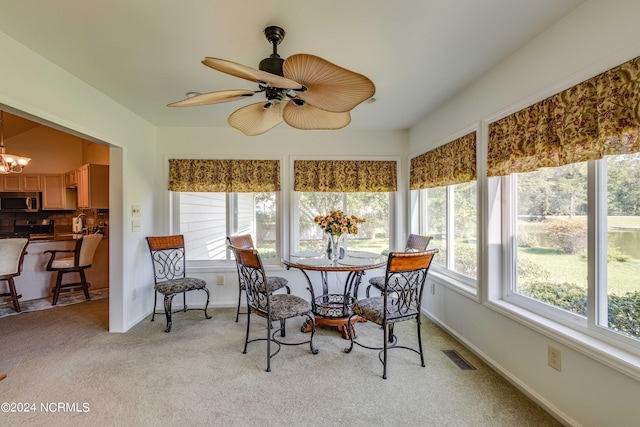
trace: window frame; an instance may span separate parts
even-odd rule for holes
[[[474,299],[478,298],[478,289],[479,277],[481,273],[479,251],[480,253],[480,229],[478,220],[480,212],[480,188],[478,180],[476,178],[476,234],[477,238],[476,251],[476,262],[478,274],[475,279],[455,271],[455,259],[452,255],[455,249],[455,245],[452,241],[454,235],[453,231],[455,222],[453,205],[455,202],[453,185],[444,186],[446,195],[446,215],[447,251],[447,257],[445,264],[433,263],[430,269],[432,278],[440,284],[450,288]],[[427,202],[426,195],[427,189],[411,190],[417,193],[417,200],[419,216],[419,228],[418,233],[428,235],[426,220]]]
[[[640,339],[631,338],[598,324],[598,315],[606,325],[608,312],[606,288],[607,284],[607,172],[606,159],[587,161],[587,184],[588,212],[587,243],[588,265],[587,292],[587,314],[586,318],[516,293],[513,289],[516,285],[516,267],[517,253],[516,234],[517,230],[516,177],[511,175],[499,177],[502,194],[502,227],[500,231],[502,236],[502,253],[503,277],[500,297],[504,301],[550,321],[629,352],[640,357]]]
[[[226,246],[225,250],[226,256],[226,260],[186,260],[187,267],[204,268],[208,267],[235,266],[235,261],[230,250]],[[171,211],[170,234],[180,234],[180,198],[181,192],[169,192]],[[237,198],[232,196],[240,193],[225,193],[225,204],[226,208],[225,219],[225,235],[228,236],[234,234],[233,227],[234,223],[233,214],[237,208]],[[278,265],[281,263],[282,245],[280,238],[275,238],[275,244],[276,256],[273,258],[262,258],[264,266],[273,265]],[[280,192],[274,192],[276,200],[276,235],[279,236],[281,227],[281,199]]]
[[[208,159],[217,160],[221,159],[240,160],[274,160],[280,162],[280,191],[276,191],[276,233],[278,237],[276,241],[276,257],[272,259],[263,259],[265,267],[269,269],[276,267],[281,267],[281,258],[284,251],[283,245],[286,240],[283,236],[283,224],[286,220],[284,205],[288,199],[287,194],[288,190],[285,172],[290,168],[287,156],[250,156],[244,155],[240,156],[218,155],[198,155],[186,153],[176,154],[166,153],[164,157],[163,177],[165,196],[165,204],[167,211],[164,222],[168,234],[178,234],[180,229],[180,219],[179,212],[180,206],[178,192],[168,191],[166,184],[169,180],[169,159]],[[203,271],[224,270],[236,269],[235,260],[186,260],[187,269]],[[228,233],[228,220],[227,222],[225,232]]]
[[[289,222],[289,238],[287,247],[282,251],[283,255],[288,256],[288,254],[298,251],[300,239],[300,232],[299,228],[300,218],[300,192],[294,190],[294,164],[296,160],[357,161],[396,161],[396,166],[397,185],[395,192],[389,192],[389,243],[390,247],[394,247],[394,243],[397,245],[398,236],[404,228],[404,219],[398,215],[400,202],[401,204],[404,200],[403,192],[408,192],[408,178],[406,184],[401,177],[406,176],[401,173],[403,165],[401,159],[397,156],[336,156],[325,155],[321,156],[291,156],[288,163],[289,175],[289,196],[288,200],[289,210],[289,214],[287,219]]]

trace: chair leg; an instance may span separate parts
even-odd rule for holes
[[[56,280],[56,284],[54,290],[52,305],[57,305],[58,299],[59,298],[62,279],[64,272],[60,271],[58,271]]]
[[[183,292],[183,311],[185,312],[187,311],[186,296],[186,292]]]
[[[309,343],[310,343],[310,349],[313,355],[314,354],[318,354],[318,349],[313,346],[313,338],[316,331],[316,325],[315,316],[312,312],[308,312],[308,317],[312,325],[312,328],[311,335]]]
[[[267,333],[266,331],[267,337],[267,367],[266,372],[271,372],[270,364],[271,354],[270,348],[271,344],[271,332],[270,327],[267,327]],[[267,320],[267,325],[271,325],[271,319],[270,316]]]
[[[236,317],[235,322],[237,323],[239,319],[240,310],[241,302],[242,290],[243,289],[239,288],[238,296],[238,300]]]
[[[251,313],[249,309],[247,312],[247,323],[246,332],[245,343],[244,347],[243,354],[246,354],[247,350],[249,336],[250,326]]]
[[[207,310],[209,304],[210,296],[209,290],[206,287],[202,289],[206,292],[207,296],[207,299],[204,310],[205,318],[207,319],[211,319],[211,317],[212,316],[208,315]]]
[[[165,295],[164,300],[165,313],[167,321],[167,326],[165,330],[167,333],[171,331],[172,324],[171,315],[171,310],[172,300],[175,294],[168,294],[170,295]]]
[[[354,327],[351,321],[354,315],[352,314],[348,319],[346,323],[346,327],[348,328],[348,335],[350,339],[350,347],[344,349],[345,353],[349,353],[353,350],[354,344],[354,340],[355,332]]]
[[[154,299],[153,312],[151,322],[155,321],[156,308],[157,304],[157,296],[158,292],[154,290]]]
[[[421,367],[425,367],[424,357],[422,344],[421,333],[421,322],[419,316],[416,320],[417,324],[417,333],[421,363]]]
[[[86,279],[86,275],[84,269],[80,269],[79,272],[81,279],[82,288],[85,296],[86,300],[90,300],[90,297],[88,289],[89,286]]]
[[[383,339],[384,342],[383,347],[383,374],[382,378],[387,380],[387,341],[386,337],[387,333],[387,326],[386,324],[384,328]],[[392,325],[391,323],[389,332],[392,337],[393,334],[392,330],[393,324]]]
[[[9,291],[11,295],[15,311],[17,312],[21,312],[20,304],[19,303],[18,299],[22,297],[22,295],[18,295],[15,287],[15,283],[13,278],[12,277],[8,279],[7,280],[9,288]]]

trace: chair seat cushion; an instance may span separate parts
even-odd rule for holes
[[[54,260],[51,264],[51,268],[59,269],[72,268],[74,267],[74,257],[66,257],[64,258],[58,258]]]
[[[352,307],[353,313],[382,326],[383,322],[384,312],[384,297],[380,296],[358,300]],[[397,320],[405,320],[416,317],[418,313],[417,309],[413,307],[403,306],[402,313],[399,312],[398,307],[398,302],[397,298],[389,297],[387,303],[387,322],[393,322]]]
[[[154,286],[156,291],[165,295],[169,295],[192,290],[203,289],[206,287],[206,283],[204,280],[195,278],[179,278],[158,283]]]
[[[311,306],[310,302],[296,295],[284,294],[277,294],[269,297],[271,308],[271,320],[280,320],[303,315],[308,314],[311,310]]]

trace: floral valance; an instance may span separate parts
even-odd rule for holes
[[[543,167],[552,167],[601,158],[605,155],[634,153],[640,151],[640,57],[627,62],[489,125],[488,158],[487,171],[488,177],[536,170]]]
[[[265,192],[280,191],[280,162],[276,160],[229,160],[207,159],[169,159],[169,180],[168,187],[169,191],[184,192]]]
[[[295,160],[294,165],[294,190],[304,192],[391,192],[397,190],[397,166],[396,161],[327,161]]]
[[[411,159],[410,170],[410,189],[413,190],[458,184],[476,180],[476,133],[475,131]]]

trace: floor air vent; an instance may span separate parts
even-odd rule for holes
[[[477,369],[464,359],[457,351],[453,350],[443,350],[443,352],[456,366],[462,370],[474,370]]]

